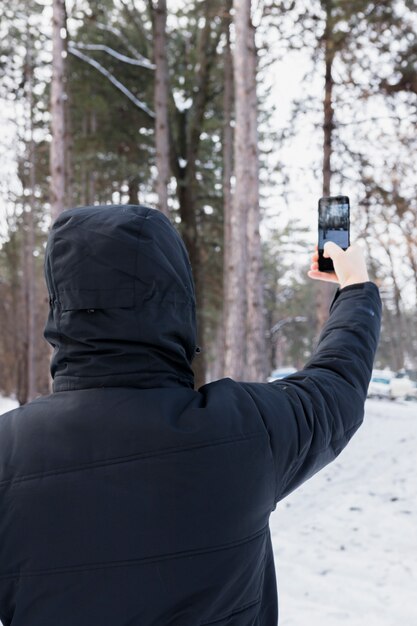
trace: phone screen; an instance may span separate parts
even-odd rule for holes
[[[325,242],[332,241],[344,249],[348,248],[350,244],[349,237],[349,225],[350,213],[349,198],[346,196],[335,196],[333,197],[324,197],[319,200],[319,230],[318,235],[319,271],[334,271],[333,263],[331,259],[323,258],[323,250]]]

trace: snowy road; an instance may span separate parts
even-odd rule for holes
[[[383,401],[368,400],[365,421],[348,446],[334,462],[279,504],[270,519],[278,581],[281,626],[417,626],[417,457],[417,404],[407,406]],[[0,398],[0,414],[13,407]]]

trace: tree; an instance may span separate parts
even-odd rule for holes
[[[316,284],[307,277],[304,266],[297,267],[297,259],[306,255],[309,246],[307,229],[295,220],[290,220],[286,226],[275,230],[263,244],[265,293],[266,323],[268,342],[268,367],[269,371],[279,367],[292,366],[301,369],[306,361],[312,354],[315,334],[315,312],[311,304],[316,294]]]
[[[230,275],[229,266],[231,214],[232,210],[232,195],[231,180],[233,169],[233,130],[232,126],[234,105],[233,84],[233,60],[230,37],[232,0],[228,0],[223,18],[225,35],[225,43],[223,53],[223,104],[222,153],[223,162],[222,168],[223,217],[223,303],[227,301],[227,295],[230,288],[228,283]],[[216,352],[216,366],[213,373],[214,380],[220,378],[225,373],[225,332],[227,307],[223,304],[222,309],[222,314],[217,327],[215,348]]]
[[[234,77],[235,124],[234,145],[235,182],[228,235],[229,239],[224,244],[231,247],[227,257],[227,273],[225,302],[226,312],[225,335],[225,374],[238,379],[243,377],[254,380],[264,380],[266,375],[265,340],[262,271],[262,262],[260,240],[258,132],[256,78],[257,56],[255,41],[255,32],[251,17],[251,0],[235,0],[234,5],[235,42],[233,59]]]
[[[206,302],[210,297],[204,288],[204,282],[208,274],[207,263],[202,262],[206,254],[204,242],[206,235],[204,199],[209,193],[207,179],[219,174],[219,159],[215,153],[215,141],[202,141],[202,135],[217,131],[206,112],[211,107],[210,118],[218,106],[221,95],[211,81],[213,72],[218,70],[215,63],[221,33],[220,2],[193,4],[177,11],[178,16],[186,19],[189,25],[187,29],[178,29],[169,33],[167,44],[172,75],[168,95],[170,150],[170,168],[175,180],[175,196],[172,200],[173,218],[177,223],[189,253],[196,286],[198,341],[204,352],[193,362],[197,386],[205,382]],[[144,56],[152,49],[152,24],[150,18],[155,12],[137,12],[125,4],[121,7],[109,0],[105,8],[106,16],[101,15],[102,9],[91,6],[81,28],[73,35],[69,51],[77,60],[77,72],[88,73],[90,77],[88,85],[84,82],[75,89],[91,90],[91,68],[107,80],[94,81],[94,90],[89,97],[94,100],[110,87],[111,114],[117,107],[130,112],[132,103],[141,119],[136,121],[137,127],[143,129],[146,140],[148,130],[154,129],[155,115],[151,108],[153,81],[149,80],[149,71],[155,68]],[[150,138],[144,155],[136,163],[144,163],[143,174],[145,191],[149,190],[149,170],[156,156],[154,145]],[[94,134],[100,144],[111,139],[123,125],[123,119],[116,124],[111,118],[109,133],[105,137],[102,126]],[[93,170],[101,179],[111,161],[108,152],[103,150],[106,160]],[[83,109],[73,112],[83,116],[89,113],[84,104]],[[128,48],[130,56],[115,48],[122,45]],[[202,159],[202,152],[210,146],[211,152]],[[109,188],[109,180],[105,180],[103,196]],[[144,69],[139,69],[139,53],[142,58],[141,65]],[[97,106],[91,112],[98,118]],[[132,140],[132,125],[127,131]],[[219,202],[222,195],[218,194],[214,201]],[[211,223],[206,232],[210,238]],[[94,179],[94,186],[97,190],[98,180]],[[98,149],[89,142],[96,154]],[[89,167],[82,170],[85,175]],[[118,181],[113,178],[115,188]],[[102,107],[108,107],[107,100]]]
[[[68,153],[66,123],[66,32],[66,13],[65,0],[53,0],[52,49],[51,113],[51,125],[52,135],[50,161],[51,173],[51,215],[53,220],[65,209],[67,185],[67,157]]]
[[[235,105],[234,157],[235,171],[235,184],[231,209],[230,226],[230,240],[224,244],[230,246],[228,257],[228,274],[227,291],[225,301],[226,313],[225,336],[225,374],[236,379],[242,379],[245,373],[244,367],[246,356],[245,349],[246,331],[246,297],[245,288],[247,273],[247,252],[246,227],[250,172],[250,161],[248,157],[249,123],[249,110],[247,78],[247,71],[249,64],[249,53],[248,44],[251,1],[247,0],[233,0],[234,14],[235,40],[233,61]]]
[[[246,293],[247,309],[247,333],[246,342],[247,356],[246,379],[262,381],[267,377],[266,342],[264,308],[264,285],[262,267],[262,254],[260,234],[259,229],[261,221],[259,199],[259,159],[258,136],[258,108],[257,85],[257,51],[255,39],[255,28],[253,23],[250,19],[247,33],[248,61],[247,74],[247,89],[249,109],[249,122],[247,148],[247,154],[240,157],[247,156],[249,165],[249,181],[246,234],[247,246],[247,289]]]
[[[191,105],[186,108],[174,110],[173,122],[175,142],[174,153],[174,169],[181,222],[181,232],[188,250],[193,271],[196,289],[198,342],[202,352],[195,361],[194,368],[197,387],[205,382],[206,357],[205,306],[207,299],[204,282],[204,266],[202,256],[201,210],[198,201],[199,184],[197,178],[201,145],[201,139],[205,113],[211,95],[209,89],[214,86],[211,82],[217,56],[217,50],[222,28],[221,20],[217,18],[219,10],[218,3],[205,2],[203,6],[202,27],[198,28],[194,53],[194,74],[187,90]],[[191,60],[186,58],[185,62]]]
[[[324,51],[324,72],[325,76],[324,85],[323,112],[323,155],[322,178],[322,192],[323,196],[331,196],[331,190],[332,170],[331,165],[334,122],[333,95],[334,80],[332,72],[335,56],[337,49],[334,30],[335,24],[332,12],[333,6],[333,0],[322,0],[322,4],[325,12],[325,24],[324,33],[322,39],[322,44]],[[316,300],[317,322],[316,331],[318,336],[328,316],[329,307],[335,290],[333,285],[325,283],[320,283],[316,293]]]
[[[16,163],[16,176],[9,181],[7,190],[3,197],[6,231],[1,250],[1,266],[0,279],[4,301],[4,314],[0,339],[0,352],[6,356],[2,365],[1,388],[13,392],[21,405],[31,400],[38,394],[48,390],[47,365],[47,347],[38,326],[41,315],[45,310],[45,289],[40,286],[41,274],[38,258],[43,237],[40,226],[40,210],[48,201],[48,186],[45,179],[47,168],[45,156],[45,140],[48,130],[45,123],[41,103],[45,88],[45,80],[36,70],[44,61],[44,34],[42,30],[42,8],[36,3],[16,2],[2,14],[2,26],[7,35],[2,43],[8,50],[7,58],[3,56],[0,75],[5,100],[9,109],[13,107],[15,114],[14,121],[16,125],[14,143],[10,156],[14,156]]]
[[[36,166],[34,132],[34,100],[33,96],[34,84],[34,61],[33,57],[34,41],[28,25],[27,30],[26,73],[27,102],[28,112],[27,116],[28,122],[28,149],[29,181],[30,197],[29,206],[25,207],[23,229],[24,227],[24,244],[22,248],[24,252],[23,262],[24,272],[24,278],[23,283],[25,308],[27,324],[26,334],[27,340],[27,402],[32,400],[37,396],[36,381],[37,377],[35,352],[37,327],[36,322],[36,308],[35,304],[36,292],[35,265],[34,257],[35,241],[35,221],[34,217],[35,205]]]
[[[227,34],[231,18],[231,0],[226,3],[217,0],[211,3],[193,2],[170,8],[165,46],[169,77],[167,84],[168,140],[171,178],[167,196],[171,217],[184,239],[191,259],[197,294],[198,343],[204,350],[193,362],[197,387],[207,381],[205,368],[210,367],[209,375],[216,378],[224,374],[221,366],[215,371],[223,338],[219,332],[224,301],[221,276],[228,280],[228,252],[232,250],[229,225],[233,189],[234,109],[233,65]],[[71,108],[65,121],[68,140],[73,139],[72,163],[73,179],[71,204],[114,203],[155,203],[155,191],[159,179],[156,131],[159,112],[156,105],[155,18],[156,0],[138,0],[134,3],[106,0],[99,4],[88,0],[70,5],[68,46],[66,95],[71,94]],[[249,346],[252,336],[265,337],[265,333],[253,330],[252,321],[265,314],[261,300],[263,279],[259,276],[256,256],[259,252],[259,206],[258,171],[265,179],[267,168],[259,168],[258,159],[265,159],[264,153],[258,151],[257,127],[267,113],[256,91],[256,73],[257,51],[254,44],[254,28],[246,23],[247,64],[244,71],[251,67],[251,76],[248,85],[246,144],[248,163],[246,170],[254,179],[247,182],[247,205],[242,232],[245,254],[256,258],[239,287],[244,299],[243,322],[244,344]],[[50,92],[39,85],[40,72],[35,72],[34,112],[36,179],[34,187],[35,248],[37,253],[44,233],[38,232],[50,222],[42,207],[48,206],[49,124],[48,110],[52,103]],[[25,197],[16,199],[18,211],[32,203],[32,188],[29,179],[31,154],[27,136],[19,162]],[[260,349],[250,346],[242,361],[245,368]],[[43,296],[41,288],[34,302],[38,308]],[[18,243],[24,245],[23,231],[19,230]],[[264,380],[260,374],[247,374],[241,375]],[[255,316],[249,313],[251,295]],[[49,59],[42,57],[43,67],[48,67]],[[290,328],[285,326],[285,336],[290,338]],[[257,36],[261,42],[262,29],[258,29]],[[19,328],[17,336],[27,338]],[[18,309],[23,312],[28,307],[22,304]],[[65,175],[68,181],[68,157]]]
[[[169,215],[168,200],[168,186],[170,175],[170,144],[168,110],[168,100],[169,96],[168,83],[169,77],[168,72],[167,53],[166,30],[167,9],[166,0],[157,0],[156,5],[150,0],[150,9],[152,14],[155,73],[154,83],[155,135],[156,163],[158,174],[156,181],[156,186],[160,209],[164,214]]]
[[[349,185],[353,202],[359,202],[365,197],[360,194],[363,153],[368,151],[371,167],[375,154],[375,146],[369,135],[377,120],[367,119],[367,106],[372,98],[379,99],[383,88],[388,93],[403,85],[412,91],[413,81],[409,79],[413,53],[406,55],[413,25],[412,12],[416,5],[414,0],[404,3],[388,0],[377,2],[373,0],[356,0],[348,3],[343,0],[316,0],[310,3],[301,1],[281,2],[268,5],[268,13],[279,17],[277,23],[285,49],[310,49],[314,65],[312,73],[319,67],[324,76],[324,93],[320,109],[313,103],[307,104],[305,97],[296,105],[295,114],[307,111],[311,118],[314,114],[322,135],[322,195],[328,195],[347,192],[341,187]],[[317,290],[317,333],[328,316],[328,310],[334,287],[321,283]],[[364,237],[364,230],[358,225],[353,235],[357,238]],[[395,83],[392,76],[398,76],[401,67],[405,75]],[[359,149],[359,131],[361,127],[365,132]],[[388,57],[397,61],[393,68],[389,67]],[[361,211],[354,222],[361,222]],[[374,214],[373,220],[380,219]],[[387,74],[390,79],[383,78]]]

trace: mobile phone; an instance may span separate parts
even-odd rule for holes
[[[330,272],[334,272],[333,260],[323,257],[323,249],[326,242],[331,241],[337,244],[345,250],[350,246],[350,206],[348,196],[341,196],[321,197],[318,204],[318,248],[319,258],[318,267],[319,271]]]

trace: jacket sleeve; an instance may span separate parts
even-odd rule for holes
[[[263,420],[268,433],[274,461],[275,475],[275,504],[337,457],[363,421],[365,403],[380,332],[381,316],[381,300],[377,286],[371,282],[365,282],[338,289],[330,307],[330,315],[321,332],[316,350],[303,369],[281,380],[270,383],[241,383],[252,399]]]

